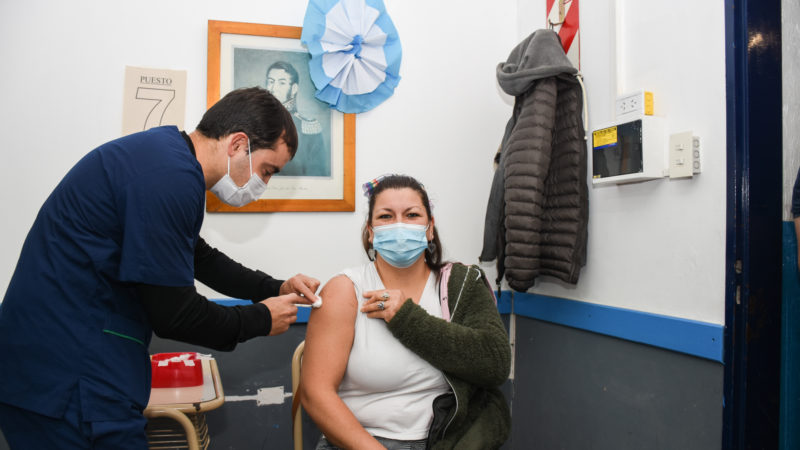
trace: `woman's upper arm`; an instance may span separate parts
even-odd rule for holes
[[[324,299],[323,307],[311,311],[307,328],[305,346],[302,363],[301,377],[306,393],[320,388],[337,390],[345,371],[353,341],[355,320],[358,305],[352,281],[343,274],[331,279],[323,288],[319,295]]]

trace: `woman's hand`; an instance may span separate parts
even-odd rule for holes
[[[373,318],[384,319],[386,323],[389,323],[396,313],[407,299],[402,290],[384,289],[364,292],[363,296],[367,299],[361,308],[361,312],[366,313],[369,318]]]

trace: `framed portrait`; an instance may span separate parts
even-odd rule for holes
[[[207,212],[339,211],[355,211],[355,114],[343,114],[315,98],[315,89],[309,73],[310,55],[300,41],[302,27],[297,27],[221,21],[208,21],[208,69],[207,104],[209,108],[228,92],[240,88],[258,86],[269,90],[291,113],[298,132],[298,153],[280,172],[271,178],[261,198],[240,208],[228,206],[207,190]]]

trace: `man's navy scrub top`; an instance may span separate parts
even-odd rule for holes
[[[111,141],[90,152],[69,171],[43,205],[23,245],[19,260],[0,309],[0,401],[52,417],[61,417],[73,390],[77,389],[85,421],[121,419],[140,414],[148,402],[150,387],[150,366],[148,352],[151,330],[136,292],[135,283],[170,286],[194,286],[194,251],[203,219],[205,187],[202,169],[177,127],[160,127]]]

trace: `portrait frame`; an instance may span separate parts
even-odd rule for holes
[[[300,212],[355,211],[355,114],[345,114],[325,106],[331,115],[328,130],[323,129],[323,136],[328,138],[330,161],[329,176],[273,176],[268,183],[267,191],[257,200],[238,208],[226,204],[210,191],[206,192],[206,211],[211,212]],[[232,53],[243,47],[256,52],[261,51],[265,55],[286,53],[290,56],[308,51],[299,43],[303,27],[208,20],[208,33],[207,107],[209,108],[234,88],[235,73]],[[307,75],[308,67],[300,67]]]

